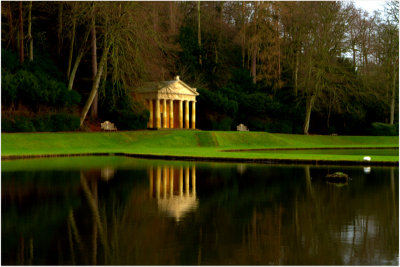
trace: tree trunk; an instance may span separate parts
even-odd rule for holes
[[[76,17],[73,17],[72,20],[72,27],[71,40],[69,54],[68,62],[67,73],[67,77],[69,80],[71,73],[71,69],[73,54],[75,38],[76,26]]]
[[[29,49],[29,60],[32,61],[33,61],[33,44],[32,29],[32,15],[31,17],[32,9],[32,1],[30,1],[28,7],[29,7],[28,20],[28,31]]]
[[[367,73],[368,73],[368,64],[369,66],[368,59],[368,54],[367,51],[364,55],[364,60]]]
[[[215,43],[214,45],[215,55],[215,66],[213,68],[212,72],[215,73],[217,68],[218,62],[218,48],[217,44],[219,43]]]
[[[88,37],[91,31],[87,31],[85,34],[84,39],[80,48],[78,52],[78,54],[71,72],[69,76],[68,89],[68,90],[72,90],[73,85],[75,77],[78,67],[85,52],[85,48]]]
[[[307,99],[306,115],[305,119],[304,128],[304,134],[308,135],[309,133],[309,129],[311,113],[313,106],[315,98],[315,97],[314,93],[312,96]]]
[[[328,106],[327,122],[326,123],[327,129],[329,132],[330,124],[330,117],[332,112],[332,108],[331,101]]]
[[[278,88],[280,88],[281,80],[281,59],[280,42],[280,38],[279,33],[280,35],[279,28],[279,15],[277,11],[276,10],[276,15],[277,17],[275,22],[276,32],[276,41],[278,57],[277,61],[278,61],[277,71],[277,75],[276,79],[278,86]]]
[[[310,119],[313,106],[315,97],[315,93],[311,91],[311,96],[308,96],[306,106],[306,113],[304,125],[303,130],[304,134],[308,135],[309,133],[309,131]],[[308,73],[306,86],[309,88],[312,88],[311,85],[312,64],[312,56],[310,52],[309,59]]]
[[[251,75],[253,78],[253,83],[256,84],[256,69],[257,53],[257,47],[254,47],[252,52],[251,65]]]
[[[202,46],[201,41],[201,15],[200,2],[199,0],[197,5],[198,17],[198,44],[200,52],[199,57],[199,64],[202,65],[202,57],[201,53],[202,54],[201,50]]]
[[[14,35],[14,28],[12,15],[11,2],[8,2],[9,5],[7,14],[9,22],[9,31],[11,47],[14,52],[16,48],[16,47]]]
[[[244,70],[245,66],[245,50],[246,26],[245,8],[245,1],[242,1],[242,18],[243,22],[242,28],[243,26],[242,35],[242,67]]]
[[[104,65],[103,78],[104,85],[107,79],[108,70],[107,67],[107,65],[108,67],[107,62],[108,64],[107,59]],[[107,36],[104,36],[104,45],[103,49],[106,50],[107,42]]]
[[[298,77],[299,61],[299,51],[297,48],[296,52],[295,61],[296,59],[295,66],[295,71],[294,75],[295,77],[294,76],[295,83],[294,81],[295,85],[295,96],[299,95],[298,94]]]
[[[173,35],[176,33],[176,29],[175,6],[174,7],[175,3],[173,1],[169,1],[169,32],[172,36]]]
[[[84,51],[79,51],[73,67],[69,77],[68,88],[68,90],[72,90],[75,77],[77,70],[84,53],[82,52]]]
[[[20,64],[23,64],[24,58],[24,42],[23,25],[22,8],[22,1],[20,1],[19,4],[19,52]]]
[[[93,82],[95,81],[97,70],[97,54],[96,37],[96,33],[95,22],[94,13],[93,15],[92,22],[91,38],[91,42],[92,62],[92,78]],[[95,98],[94,98],[91,110],[91,116],[93,119],[97,118],[98,114],[98,95],[96,92]]]
[[[91,106],[97,92],[99,86],[100,80],[103,70],[103,68],[106,62],[109,48],[110,47],[106,47],[105,51],[103,51],[103,52],[96,75],[95,80],[93,83],[91,92],[87,101],[82,111],[80,122],[81,127]]]
[[[393,125],[394,123],[395,107],[396,89],[396,80],[397,75],[396,68],[396,64],[393,64],[393,76],[392,93],[391,103],[390,112],[390,125]]]
[[[154,32],[158,32],[159,16],[158,11],[154,6],[153,9],[153,26]]]
[[[63,39],[62,38],[63,22],[62,18],[63,14],[63,3],[61,2],[59,2],[58,17],[58,49],[58,53],[59,57],[61,55],[62,43]],[[68,73],[69,75],[69,72]]]
[[[253,45],[252,55],[251,60],[251,74],[253,78],[253,83],[256,84],[256,68],[257,62],[258,44],[258,40],[256,40]],[[253,18],[254,32],[255,38],[258,38],[258,30],[257,32],[258,26],[258,2],[254,2],[254,20]]]

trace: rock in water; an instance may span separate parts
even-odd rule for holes
[[[338,183],[342,183],[347,182],[349,178],[348,175],[342,172],[334,172],[336,173],[326,175],[326,177],[325,177],[327,181],[332,183],[334,182]]]

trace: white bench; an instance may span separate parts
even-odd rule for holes
[[[101,124],[101,129],[105,131],[117,131],[117,129],[114,124],[115,123],[108,122],[110,121],[106,121],[102,123]]]
[[[249,131],[248,127],[244,125],[242,123],[237,126],[237,131]]]

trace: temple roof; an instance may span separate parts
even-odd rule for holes
[[[182,93],[182,89],[187,93],[195,95],[199,95],[195,88],[193,88],[188,85],[179,79],[179,76],[176,76],[174,80],[155,82],[149,82],[145,83],[140,87],[133,90],[134,92],[139,93],[147,93],[163,91],[169,93]]]

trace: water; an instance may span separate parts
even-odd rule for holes
[[[147,160],[122,157],[77,157],[71,158],[37,159],[10,161],[2,161],[2,265],[58,264],[139,265],[155,264],[160,265],[255,265],[399,265],[398,168],[335,167],[210,163]],[[346,172],[351,178],[347,185],[327,184],[323,176],[336,171]]]

